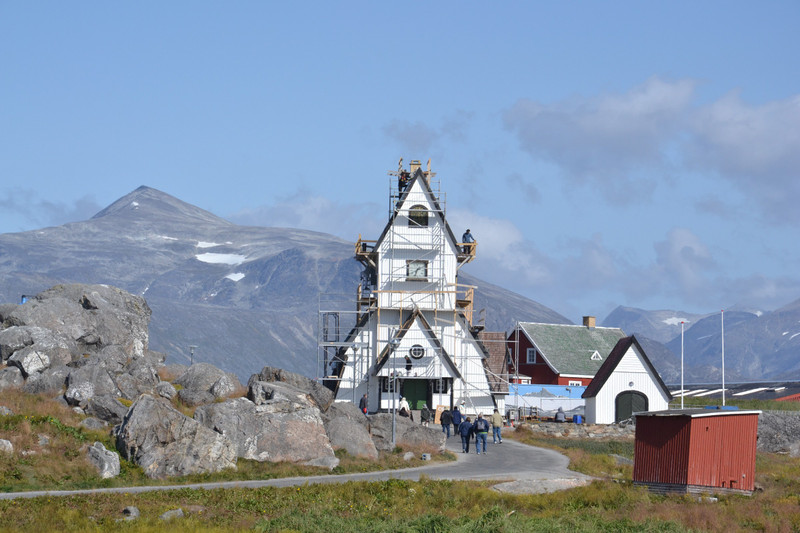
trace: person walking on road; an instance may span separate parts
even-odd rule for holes
[[[442,426],[442,431],[446,434],[446,438],[450,438],[450,427],[452,423],[452,417],[450,412],[447,408],[440,414],[440,422]]]
[[[463,420],[461,412],[459,410],[458,406],[455,406],[451,414],[454,434],[458,434],[458,430],[460,425]]]
[[[473,433],[473,429],[471,421],[469,417],[466,417],[464,421],[462,421],[458,428],[458,433],[461,437],[462,443],[462,453],[469,453],[470,440],[471,440]]]
[[[493,444],[502,443],[501,430],[504,422],[502,415],[499,414],[498,409],[495,409],[492,415],[491,420],[493,435]]]
[[[476,448],[477,454],[481,454],[481,444],[483,453],[486,454],[487,439],[489,430],[489,422],[483,418],[482,413],[480,413],[473,426],[473,430],[476,436]]]

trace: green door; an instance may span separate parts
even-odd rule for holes
[[[404,395],[408,402],[412,410],[417,410],[422,409],[424,404],[428,403],[428,384],[427,380],[419,379],[406,379],[404,382]]]
[[[627,391],[617,395],[615,403],[615,423],[631,418],[633,412],[647,411],[648,407],[648,401],[645,395],[636,391]]]

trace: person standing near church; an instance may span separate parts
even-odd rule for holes
[[[368,410],[368,395],[365,393],[361,399],[359,403],[359,407],[362,412],[366,415]]]
[[[477,454],[481,454],[481,443],[483,453],[486,454],[487,439],[489,430],[489,422],[483,418],[482,414],[479,414],[473,426],[473,430],[476,436],[476,448]]]
[[[446,434],[446,438],[450,438],[450,427],[452,423],[452,417],[450,412],[447,408],[440,414],[440,422],[442,426],[442,431]]]
[[[459,410],[458,406],[455,406],[451,414],[454,434],[458,434],[458,429],[463,419],[461,412]]]
[[[491,421],[493,433],[493,443],[495,444],[502,443],[501,430],[503,426],[504,421],[502,416],[496,408],[492,414]]]

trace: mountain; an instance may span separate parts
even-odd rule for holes
[[[650,347],[645,349],[664,380],[673,383],[680,382],[680,356],[682,348],[684,355],[684,379],[686,383],[720,383],[722,379],[722,321],[719,312],[706,315],[697,315],[676,311],[652,311],[618,306],[603,322],[603,326],[620,327],[626,332],[651,341]],[[725,358],[725,382],[771,380],[789,380],[800,379],[800,360],[797,356],[800,351],[800,299],[774,311],[763,312],[736,306],[724,312]],[[683,348],[681,347],[680,320],[684,320]],[[651,348],[658,356],[651,355]]]
[[[353,257],[353,244],[328,234],[296,229],[239,226],[155,189],[143,186],[114,202],[89,220],[32,231],[0,235],[0,301],[18,303],[22,295],[36,294],[55,285],[70,282],[113,285],[144,297],[153,312],[150,324],[150,349],[167,353],[169,363],[208,362],[245,379],[268,364],[313,377],[318,373],[317,346],[320,309],[347,309],[341,316],[342,337],[354,319],[354,301],[361,267]],[[516,320],[569,323],[568,319],[552,310],[509,291],[478,280],[461,271],[460,282],[477,286],[474,309],[486,311],[478,317],[489,331],[509,331]],[[377,236],[383,228],[364,228]]]

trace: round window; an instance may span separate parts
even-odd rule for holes
[[[425,349],[420,345],[414,345],[409,349],[409,353],[411,357],[415,359],[419,359],[424,356],[425,353]]]

